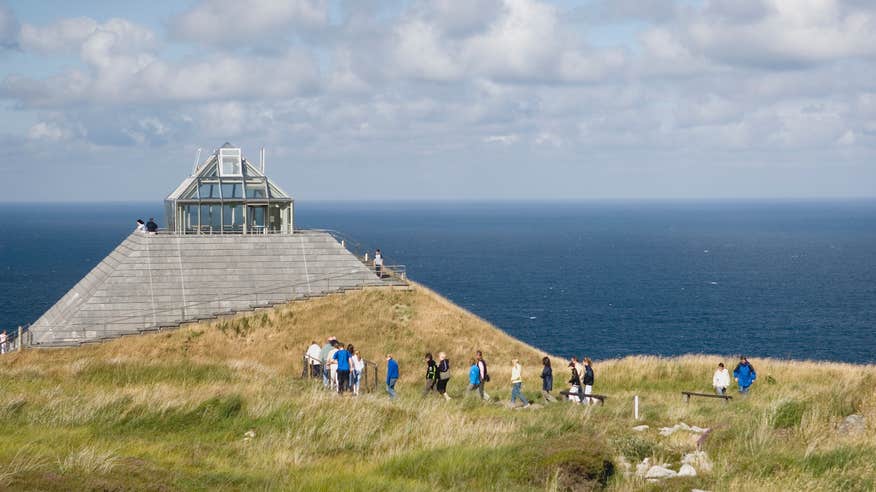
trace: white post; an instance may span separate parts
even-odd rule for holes
[[[634,399],[634,416],[635,420],[639,420],[639,396],[635,394]]]

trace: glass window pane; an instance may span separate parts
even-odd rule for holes
[[[199,188],[200,199],[211,198],[220,198],[219,192],[219,188],[218,184],[206,183],[202,183]]]
[[[242,198],[242,183],[222,183],[222,196],[224,199],[235,198]]]
[[[242,176],[242,171],[241,154],[240,149],[220,149],[219,160],[220,174],[223,176]]]

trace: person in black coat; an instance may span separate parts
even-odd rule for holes
[[[447,358],[444,352],[439,353],[438,373],[437,390],[446,400],[450,400],[451,398],[446,391],[447,384],[451,376],[450,369],[450,362]]]
[[[556,401],[552,394],[551,394],[553,382],[551,363],[549,357],[543,357],[542,361],[543,363],[543,369],[540,376],[543,380],[542,389],[542,395],[546,401]]]

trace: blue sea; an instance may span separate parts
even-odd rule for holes
[[[410,276],[524,341],[556,354],[606,358],[637,354],[667,355],[705,353],[876,363],[876,200],[837,202],[750,201],[746,202],[385,202],[296,202],[297,227],[339,230],[351,248],[363,251],[381,248],[388,264],[405,264]],[[0,204],[0,329],[34,321],[132,231],[135,218],[154,216],[163,222],[163,206],[159,204]]]

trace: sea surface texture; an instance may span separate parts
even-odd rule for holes
[[[410,276],[523,340],[554,354],[605,358],[636,354],[673,355],[687,353],[760,356],[876,363],[876,201],[825,202],[740,202],[374,203],[322,203],[296,202],[296,226],[338,231],[356,253],[381,248],[388,264],[405,264]],[[143,204],[0,204],[0,329],[34,321],[132,231],[136,218],[163,217],[162,203]],[[442,347],[422,347],[433,352]]]

